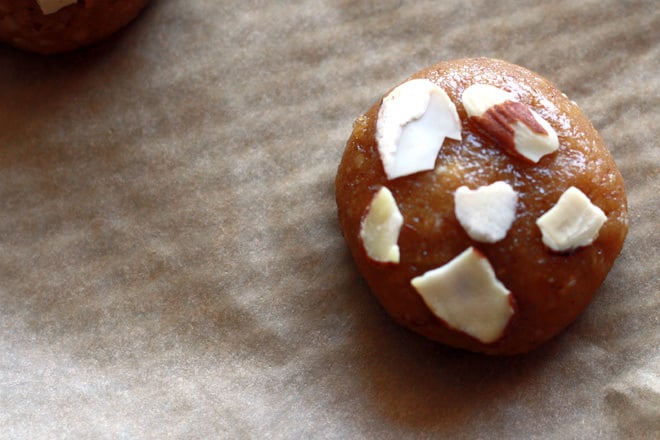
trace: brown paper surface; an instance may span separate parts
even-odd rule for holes
[[[653,439],[660,433],[659,230],[660,9],[657,2],[605,0],[540,2],[504,1],[209,1],[155,0],[129,28],[100,45],[64,56],[42,57],[0,47],[0,438],[251,438]],[[588,114],[611,150],[627,183],[631,221],[630,232],[620,258],[588,310],[561,335],[528,356],[491,358],[443,348],[396,326],[372,297],[347,252],[336,221],[333,179],[354,118],[406,76],[437,61],[468,56],[494,56],[531,68],[552,80]]]

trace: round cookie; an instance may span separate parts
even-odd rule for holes
[[[605,278],[622,247],[629,226],[624,182],[601,138],[579,108],[547,80],[526,69],[498,60],[479,58],[443,62],[416,73],[387,94],[355,122],[336,176],[336,198],[341,229],[356,263],[374,295],[397,322],[429,338],[454,347],[491,354],[511,354],[527,352],[560,332],[584,310]]]
[[[0,40],[22,49],[45,54],[50,54],[68,51],[93,43],[111,34],[127,24],[137,16],[149,0],[4,0],[0,0]]]

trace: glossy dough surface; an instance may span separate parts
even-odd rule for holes
[[[45,15],[35,0],[0,0],[0,40],[22,49],[47,54],[69,51],[95,42],[113,33],[134,19],[149,0],[84,0],[65,7],[54,13]]]
[[[336,176],[336,195],[340,225],[355,262],[373,292],[390,315],[399,323],[429,338],[451,346],[492,354],[511,354],[529,351],[561,331],[583,311],[605,278],[622,247],[628,228],[627,206],[623,180],[601,138],[579,108],[547,80],[521,67],[497,60],[481,58],[443,62],[414,74],[411,78],[426,78],[443,89],[456,106],[462,125],[462,141],[445,139],[433,170],[389,180],[385,176],[375,140],[376,123],[381,100],[356,120]],[[501,338],[491,344],[485,344],[448,326],[432,314],[410,282],[415,277],[447,263],[471,245],[487,257],[498,279],[511,291],[515,304],[515,311]],[[528,105],[553,127],[559,137],[559,149],[534,164],[508,154],[480,134],[469,120],[461,102],[461,95],[466,88],[476,83],[493,85],[512,94],[518,101]],[[516,217],[505,238],[495,243],[485,243],[472,240],[458,222],[454,212],[454,191],[463,184],[473,189],[496,182],[505,181],[519,194]],[[578,188],[608,216],[593,244],[564,254],[551,251],[544,244],[536,220],[553,206],[571,185]],[[359,238],[361,220],[374,195],[383,185],[390,189],[405,220],[399,236],[400,264],[382,264],[368,258]]]

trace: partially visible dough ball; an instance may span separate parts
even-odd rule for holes
[[[0,0],[0,40],[22,49],[45,54],[51,54],[69,51],[95,42],[110,35],[133,20],[149,0],[79,0],[75,2],[70,0]]]
[[[397,322],[427,337],[453,347],[491,354],[511,354],[529,351],[560,332],[582,312],[604,280],[621,249],[629,226],[623,179],[600,136],[579,108],[550,82],[527,69],[498,60],[480,58],[443,62],[418,72],[383,97],[355,122],[336,176],[336,196],[340,226],[355,261],[375,296]],[[430,164],[412,154],[427,140],[420,133],[429,133],[441,125],[448,136],[437,140],[437,153],[431,149]],[[523,119],[531,129],[514,142],[511,126]],[[540,160],[524,151],[523,142],[540,149]],[[491,107],[501,94],[512,100]],[[380,253],[367,249],[378,239]],[[553,216],[538,220],[556,206]],[[485,108],[500,110],[479,116]],[[533,145],[534,136],[542,140],[540,147]],[[416,125],[405,133],[401,128]],[[409,171],[419,164],[418,172]]]

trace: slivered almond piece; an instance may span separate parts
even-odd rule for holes
[[[465,89],[462,95],[463,105],[471,121],[481,132],[498,146],[508,152],[532,162],[536,163],[544,156],[552,153],[558,149],[559,145],[557,134],[550,124],[528,106],[515,100],[509,93],[490,85],[476,84]]]
[[[425,79],[415,79],[403,83],[383,98],[378,115],[376,130],[376,139],[381,160],[388,179],[393,179],[434,168],[438,153],[446,137],[461,141],[461,124],[454,104],[440,87]]]
[[[600,229],[607,219],[603,211],[592,203],[586,195],[576,187],[569,187],[561,196],[555,205],[537,220],[536,223],[542,233],[542,239],[544,244],[551,249],[558,252],[568,251],[591,244],[598,236]]]
[[[468,249],[443,266],[429,271],[421,276],[412,279],[411,283],[434,315],[441,319],[451,327],[461,331],[487,344],[500,339],[513,313],[511,293],[497,278],[487,258],[472,247]]]
[[[454,194],[454,208],[457,219],[468,235],[474,240],[489,243],[493,243],[503,239],[506,235],[515,218],[518,195],[509,184],[501,180],[492,184],[480,187],[475,190],[471,190],[466,186],[459,187]]]
[[[77,0],[36,0],[38,4],[44,15],[52,14],[65,7],[72,4],[76,4]]]
[[[361,223],[360,236],[367,255],[374,260],[383,263],[399,263],[400,255],[397,243],[400,230],[403,223],[403,218],[398,208],[395,200],[388,188],[382,187],[374,196],[368,209]]]

